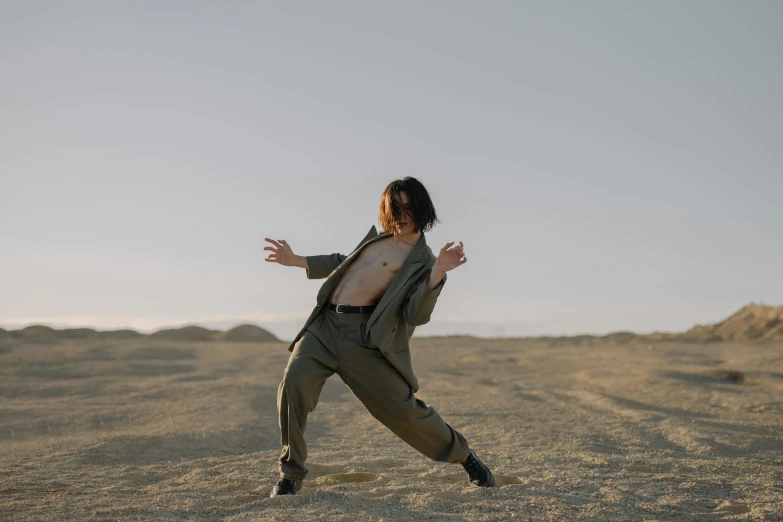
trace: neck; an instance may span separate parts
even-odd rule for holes
[[[403,234],[393,233],[393,242],[398,243],[402,242],[413,246],[417,243],[420,238],[422,234],[420,230],[420,232]]]

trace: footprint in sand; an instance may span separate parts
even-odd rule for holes
[[[749,506],[742,504],[727,504],[722,505],[715,509],[715,511],[731,514],[739,514],[748,513],[750,510]]]
[[[495,474],[496,487],[499,487],[515,485],[523,485],[528,483],[528,479],[516,476]]]

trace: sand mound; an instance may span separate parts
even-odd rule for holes
[[[100,331],[90,328],[74,328],[58,330],[47,326],[39,325],[33,325],[20,330],[15,330],[7,331],[0,328],[0,339],[11,339],[33,343],[54,343],[66,340],[78,340],[97,339],[112,340],[133,339],[143,337],[143,334],[130,329],[110,331]]]
[[[40,325],[33,325],[22,329],[10,332],[12,337],[33,343],[53,343],[58,341],[59,337],[56,330],[46,326]]]
[[[244,324],[235,327],[225,332],[219,332],[214,335],[215,340],[234,342],[280,342],[280,340],[270,332],[258,326],[249,324]]]
[[[122,329],[120,330],[107,331],[99,332],[101,337],[101,338],[113,340],[132,339],[143,337],[144,335],[134,330],[126,329]]]
[[[682,335],[683,339],[701,342],[720,341],[730,341],[783,340],[783,306],[773,307],[761,305],[747,305],[731,316],[723,321],[714,325],[698,325]]]
[[[57,330],[47,326],[35,325],[18,330],[10,330],[0,329],[0,339],[31,343],[56,343],[62,341],[68,341],[96,339],[109,341],[146,338],[158,340],[181,341],[213,341],[236,342],[283,342],[267,330],[258,326],[250,324],[243,324],[224,332],[216,330],[210,330],[199,326],[191,325],[180,328],[164,329],[148,335],[129,329],[101,331],[90,328],[76,328]]]
[[[99,336],[99,332],[93,329],[89,328],[74,328],[70,329],[67,329],[56,331],[56,335],[57,335],[59,339],[85,339],[94,338]]]
[[[151,339],[161,340],[184,341],[207,341],[212,340],[213,336],[216,332],[199,326],[185,326],[185,327],[174,329],[166,329],[158,331],[150,335]]]
[[[630,332],[614,332],[604,336],[580,335],[565,337],[539,337],[534,339],[560,345],[565,344],[591,346],[602,343],[624,344],[630,342],[666,342],[685,341],[689,342],[752,341],[764,341],[783,340],[783,306],[775,307],[751,304],[744,307],[728,318],[716,324],[710,325],[698,325],[684,333],[675,333],[657,332],[641,335]]]

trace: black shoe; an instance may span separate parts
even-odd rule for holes
[[[295,480],[283,478],[280,478],[274,486],[269,497],[273,497],[281,495],[294,495],[301,489],[303,481],[301,480]]]
[[[469,454],[466,461],[462,464],[469,476],[470,482],[478,486],[485,487],[493,487],[495,483],[494,477],[488,467],[480,461],[473,451],[469,449]]]

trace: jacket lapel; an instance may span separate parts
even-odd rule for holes
[[[375,226],[373,225],[369,231],[356,248],[355,250],[357,250],[366,242],[378,236],[377,230]]]
[[[327,279],[323,284],[318,295],[318,304],[322,305],[326,298],[331,292],[347,267],[351,264],[353,260],[363,249],[366,245],[389,235],[385,233],[378,234],[375,226],[373,226],[362,241],[359,244],[343,261]]]
[[[383,312],[390,303],[404,287],[406,283],[417,270],[425,264],[426,258],[424,255],[426,251],[426,242],[424,232],[412,250],[408,255],[387,289],[373,311],[367,323],[368,330]]]
[[[363,240],[351,254],[349,254],[342,264],[343,268],[349,266],[352,259],[359,254],[364,247],[368,244],[380,238],[388,236],[385,232],[380,234],[377,233],[375,226],[373,226]],[[343,271],[341,269],[340,273]]]

